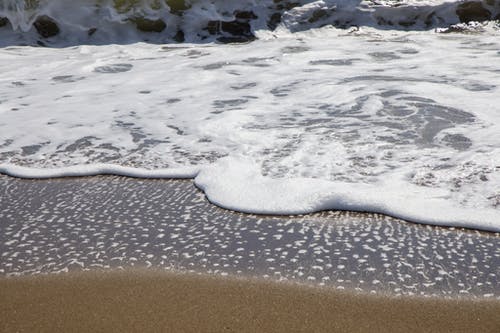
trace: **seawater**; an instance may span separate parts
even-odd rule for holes
[[[367,1],[259,1],[124,2],[52,0],[32,2],[0,1],[0,17],[4,17],[0,33],[0,172],[15,176],[36,178],[113,173],[138,177],[192,177],[211,201],[223,207],[246,212],[272,214],[299,214],[328,209],[341,209],[384,213],[416,222],[500,231],[500,48],[498,16],[500,2],[404,1],[371,2]]]

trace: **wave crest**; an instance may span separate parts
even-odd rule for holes
[[[500,19],[500,0],[468,1],[408,1],[398,0],[379,2],[364,0],[355,1],[337,0],[284,0],[238,1],[220,0],[216,1],[202,0],[78,0],[69,2],[65,0],[2,0],[0,4],[0,30],[5,35],[8,31],[22,43],[41,42],[45,44],[60,43],[66,44],[79,43],[97,44],[111,42],[149,41],[154,42],[196,42],[217,40],[221,42],[247,42],[256,38],[256,30],[276,30],[294,32],[327,26],[346,28],[354,26],[368,26],[384,29],[421,30],[447,27],[472,21],[481,22]]]

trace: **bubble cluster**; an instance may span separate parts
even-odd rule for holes
[[[190,181],[172,180],[142,180],[111,176],[67,179],[37,180],[20,180],[3,176],[0,180],[1,191],[0,200],[0,273],[3,277],[87,270],[124,269],[131,267],[146,267],[220,275],[250,276],[268,279],[383,294],[481,298],[486,297],[500,298],[499,280],[500,272],[500,234],[419,225],[376,214],[331,211],[301,216],[264,216],[243,214],[221,209],[209,203]]]

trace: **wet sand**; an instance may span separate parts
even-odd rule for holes
[[[113,176],[38,180],[22,180],[0,175],[0,332],[107,331],[240,332],[500,332],[500,234],[414,224],[378,214],[345,212],[323,212],[301,216],[259,216],[228,211],[212,205],[190,181],[133,179]]]
[[[0,279],[0,293],[2,297],[0,304],[0,331],[5,332],[105,331],[222,332],[457,332],[498,332],[500,328],[500,302],[496,300],[477,300],[410,297],[389,297],[358,294],[326,288],[300,286],[289,283],[266,282],[261,279],[239,279],[187,274],[174,274],[165,272],[129,270],[125,272],[94,272]]]
[[[150,180],[108,176],[39,180],[23,180],[0,176],[0,265],[0,276],[13,276],[72,271],[142,267],[217,275],[241,276],[291,281],[348,290],[397,295],[491,298],[500,299],[500,234],[414,224],[378,214],[329,211],[301,216],[267,216],[243,214],[222,209],[208,202],[202,192],[196,189],[192,181],[170,180]]]

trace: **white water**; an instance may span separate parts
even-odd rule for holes
[[[281,25],[278,30],[296,32],[329,25],[339,27],[362,26],[379,27],[383,29],[429,30],[446,27],[460,22],[459,7],[466,1],[458,0],[279,0],[186,0],[182,10],[177,9],[179,0],[0,0],[0,18],[8,18],[7,28],[0,29],[0,45],[7,45],[11,43],[34,45],[38,43],[54,46],[84,44],[130,43],[136,41],[163,42],[172,42],[180,31],[187,42],[207,42],[215,39],[214,32],[210,33],[206,26],[212,21],[230,22],[236,19],[238,13],[251,11],[253,18],[247,21],[254,31],[269,30],[273,15],[281,16]],[[473,19],[482,21],[500,17],[500,0],[471,0],[480,4],[481,8],[489,13],[486,17],[477,14],[477,9],[467,9]],[[59,34],[50,38],[40,38],[34,26],[39,17],[49,17],[56,23],[60,30]],[[161,20],[165,25],[161,32],[147,33],[136,28],[136,19]],[[215,35],[227,35],[228,31],[220,31]]]
[[[262,30],[255,32],[261,39],[245,45],[192,44],[160,45],[137,43],[127,45],[79,46],[64,48],[5,47],[0,52],[0,172],[18,177],[38,178],[116,173],[136,177],[196,177],[195,181],[212,202],[224,207],[247,212],[273,214],[305,213],[326,209],[345,209],[380,212],[417,222],[500,231],[500,39],[494,24],[485,27],[482,34],[439,34],[432,31],[406,32],[368,28],[341,30],[330,27],[289,33],[289,19],[273,32]]]

